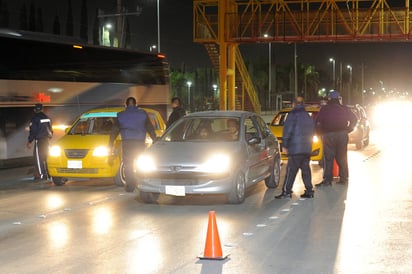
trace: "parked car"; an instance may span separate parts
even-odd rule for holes
[[[121,139],[120,134],[115,141],[115,148],[114,152],[109,145],[110,132],[113,124],[117,118],[117,113],[124,110],[124,107],[114,107],[110,108],[101,108],[88,111],[79,116],[72,126],[66,129],[65,135],[52,145],[49,151],[47,162],[49,173],[55,185],[62,185],[70,178],[114,178],[116,185],[123,186],[125,183],[122,163],[121,162]],[[158,111],[150,109],[144,108],[148,115],[156,131],[156,135],[160,137],[163,133],[165,129],[165,123]],[[147,135],[146,142],[148,146],[151,144],[152,140]]]
[[[294,108],[285,108],[280,110],[274,117],[270,125],[270,129],[274,135],[278,138],[278,139],[282,147],[282,140],[283,128],[284,124],[289,112]],[[311,156],[311,160],[321,162],[323,155],[323,149],[321,139],[315,134],[313,137],[312,151]],[[319,113],[320,107],[319,105],[309,105],[304,107],[311,117],[315,120],[318,113]],[[283,152],[282,155],[281,160],[287,160],[287,156]]]
[[[368,117],[364,108],[358,104],[354,105],[347,105],[358,118],[357,124],[356,125],[354,129],[350,134],[349,132],[349,144],[355,144],[357,149],[361,149],[369,144],[370,124]]]
[[[240,111],[206,111],[189,114],[177,121],[164,135],[138,158],[136,165],[139,181],[137,186],[141,200],[148,203],[155,202],[160,194],[183,196],[187,194],[226,194],[229,203],[242,203],[245,199],[245,192],[246,188],[263,180],[268,188],[276,188],[280,180],[280,148],[276,137],[272,134],[262,118],[255,113]]]

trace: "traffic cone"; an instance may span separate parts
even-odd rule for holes
[[[228,256],[224,256],[223,257],[221,244],[216,221],[215,211],[209,211],[208,227],[206,240],[204,253],[202,257],[197,257],[200,259],[219,260],[223,260]]]
[[[339,177],[339,168],[337,164],[336,159],[334,159],[333,166],[333,177]]]

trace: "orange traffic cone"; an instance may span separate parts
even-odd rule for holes
[[[224,260],[228,256],[224,256],[223,257],[221,244],[216,221],[215,211],[209,211],[209,214],[208,227],[204,253],[202,257],[197,257],[200,259],[219,260]]]
[[[333,166],[333,177],[339,177],[339,168],[337,164],[336,159],[334,159]]]

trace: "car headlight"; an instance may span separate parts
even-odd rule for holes
[[[313,138],[313,143],[318,143],[319,141],[319,137],[316,135],[314,135]]]
[[[93,151],[93,154],[92,155],[96,157],[105,157],[109,156],[110,152],[109,148],[105,146],[98,146],[100,147],[96,147]]]
[[[156,170],[155,162],[153,158],[151,156],[145,155],[140,155],[137,160],[136,163],[136,167],[138,171],[143,172],[151,172]]]
[[[230,157],[224,154],[216,154],[211,156],[201,165],[199,169],[203,172],[212,173],[221,173],[228,172],[230,168]]]
[[[59,157],[61,154],[61,148],[59,146],[55,145],[54,144],[51,148],[50,146],[49,152],[49,156],[54,157]]]

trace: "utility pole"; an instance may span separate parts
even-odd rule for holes
[[[130,15],[134,15],[139,16],[142,12],[142,8],[138,5],[135,12],[129,12],[122,7],[121,0],[117,0],[116,9],[116,13],[112,14],[104,14],[103,12],[99,13],[98,18],[103,19],[101,18],[117,18],[116,23],[116,37],[118,41],[118,45],[116,45],[120,48],[122,48],[126,45],[124,45],[125,37],[125,17]],[[102,25],[104,25],[104,23],[102,19],[101,21]]]

